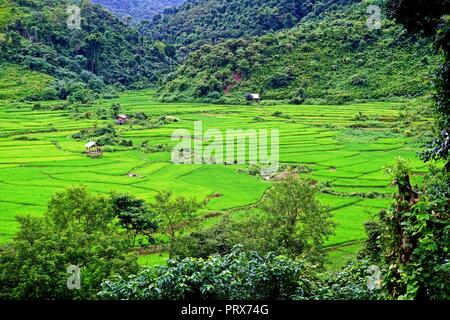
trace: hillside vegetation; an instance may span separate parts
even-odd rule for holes
[[[127,87],[137,87],[148,86],[155,82],[169,65],[163,50],[154,46],[150,41],[143,39],[135,29],[129,27],[98,5],[93,5],[88,1],[81,1],[81,29],[72,29],[68,27],[68,20],[72,13],[68,9],[73,2],[66,0],[59,1],[43,0],[2,0],[5,5],[0,12],[0,16],[8,17],[0,26],[0,58],[4,61],[50,75],[62,81],[54,86],[54,98],[64,99],[73,92],[80,96],[88,96],[104,91],[106,86],[111,85]]]
[[[0,100],[5,99],[29,98],[34,100],[45,99],[52,94],[51,86],[55,79],[50,76],[36,71],[30,71],[17,65],[7,64],[0,64]]]
[[[129,0],[125,1],[121,0],[94,0],[91,2],[101,5],[106,8],[110,10],[115,14],[120,17],[125,17],[129,16],[132,17],[133,21],[137,21],[146,20],[150,19],[157,14],[182,4],[185,0]]]
[[[76,101],[91,101],[105,92],[115,92],[117,88],[142,88],[160,84],[159,97],[162,101],[191,101],[243,103],[245,94],[251,92],[260,93],[264,99],[295,103],[342,103],[359,100],[386,100],[424,95],[431,87],[428,81],[437,64],[430,45],[426,41],[412,37],[390,20],[384,18],[382,29],[370,31],[366,26],[368,2],[353,0],[291,0],[247,1],[187,0],[180,8],[171,9],[140,26],[140,30],[126,24],[98,5],[93,5],[88,1],[81,1],[81,30],[70,30],[67,25],[69,0],[56,2],[48,0],[2,0],[0,16],[5,17],[0,25],[0,58],[19,67],[47,74],[58,80],[41,94],[28,96],[34,99],[38,96]],[[146,2],[122,2],[121,8],[137,6],[137,10],[144,14]],[[119,5],[108,0],[107,6]]]
[[[179,46],[182,54],[199,48],[205,44],[214,44],[224,39],[232,39],[247,36],[258,36],[273,31],[294,27],[302,18],[308,14],[315,3],[330,2],[321,0],[231,0],[227,1],[213,0],[188,0],[182,6],[163,15],[156,15],[152,22],[144,23],[142,27],[142,32],[154,39]],[[331,2],[351,2],[353,0],[332,0]]]
[[[317,6],[313,7],[312,13],[295,28],[255,38],[248,37],[225,41],[217,45],[207,45],[191,55],[177,70],[166,79],[159,92],[160,98],[165,101],[197,100],[211,102],[243,102],[246,91],[261,93],[264,100],[284,100],[292,103],[317,102],[342,103],[355,100],[390,100],[399,97],[410,97],[424,95],[431,87],[429,80],[438,63],[431,46],[427,41],[408,35],[404,29],[388,19],[382,20],[382,29],[370,31],[366,24],[368,2],[363,1],[355,4],[336,4],[331,6],[324,12]]]
[[[10,17],[13,10],[13,8],[12,4],[10,0],[0,0],[0,27],[2,27],[8,22]]]

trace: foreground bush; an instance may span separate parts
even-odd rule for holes
[[[450,300],[450,173],[433,168],[425,178],[422,188],[413,187],[410,182],[410,170],[405,161],[401,160],[390,170],[394,177],[399,190],[395,204],[385,212],[380,214],[380,233],[376,245],[381,249],[380,256],[383,262],[387,264],[387,272],[384,281],[385,288],[392,297],[398,299],[417,299]]]
[[[244,299],[259,300],[268,299],[272,300],[289,299],[293,296],[307,298],[311,293],[313,287],[314,279],[310,272],[310,268],[302,262],[292,260],[272,254],[262,257],[255,253],[245,254],[240,246],[236,246],[230,254],[223,256],[215,255],[206,260],[202,259],[189,258],[182,260],[169,260],[167,267],[147,268],[140,273],[126,278],[118,277],[105,281],[102,286],[102,290],[99,295],[105,299],[160,300],[187,300],[194,299],[217,300],[233,300]]]
[[[378,300],[387,299],[381,285],[381,275],[385,270],[380,269],[367,260],[363,259],[350,262],[344,269],[337,272],[322,274],[312,297],[311,300],[370,300]],[[303,297],[294,297],[294,299],[303,299]]]

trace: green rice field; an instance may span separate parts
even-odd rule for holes
[[[355,254],[365,236],[363,223],[388,206],[392,200],[387,196],[394,191],[384,171],[385,164],[393,164],[396,157],[408,158],[415,169],[417,181],[427,168],[415,157],[418,147],[401,132],[393,133],[392,129],[402,107],[399,103],[373,103],[342,105],[310,105],[240,106],[197,104],[163,104],[152,100],[152,91],[128,92],[113,100],[100,100],[94,108],[103,107],[108,108],[117,101],[126,113],[144,112],[153,117],[168,115],[177,117],[182,121],[155,128],[145,128],[133,125],[115,126],[121,136],[138,146],[146,140],[152,145],[165,144],[175,146],[170,137],[175,129],[193,129],[194,121],[203,121],[203,129],[280,129],[280,162],[301,165],[313,170],[308,175],[332,192],[319,194],[321,202],[330,206],[337,224],[336,233],[328,241],[330,259],[338,261]],[[69,186],[83,184],[91,191],[106,194],[112,191],[128,192],[150,201],[158,190],[170,189],[176,194],[195,197],[202,200],[215,193],[220,193],[222,197],[211,199],[199,215],[205,215],[204,224],[211,223],[232,209],[242,208],[257,203],[271,183],[238,171],[241,166],[227,165],[172,165],[170,152],[144,153],[137,148],[119,147],[97,159],[92,159],[83,154],[85,141],[72,139],[72,135],[84,128],[116,123],[112,120],[77,119],[68,111],[32,110],[33,103],[10,102],[0,99],[0,242],[5,243],[12,239],[18,227],[15,219],[17,215],[42,215],[51,196]],[[352,129],[356,115],[360,110],[377,125],[370,128]],[[162,259],[147,257],[140,260],[144,263]],[[275,111],[281,111],[286,117],[273,117]],[[51,106],[59,102],[43,102],[44,106]],[[242,210],[231,210],[242,215]],[[375,192],[378,196],[368,197]]]

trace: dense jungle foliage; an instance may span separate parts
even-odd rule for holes
[[[92,0],[93,3],[101,5],[106,8],[110,10],[115,14],[120,17],[133,21],[137,22],[143,20],[149,20],[156,15],[160,13],[166,13],[170,12],[175,7],[183,3],[186,0],[130,0],[126,1],[120,0]]]
[[[111,85],[131,88],[149,86],[157,81],[169,64],[163,49],[155,46],[149,40],[144,38],[134,29],[128,26],[101,7],[86,1],[80,2],[80,28],[70,28],[71,23],[76,26],[76,11],[68,9],[73,2],[66,0],[61,1],[43,0],[1,0],[1,15],[7,18],[0,23],[0,57],[3,62],[19,65],[30,70],[45,73],[58,80],[51,89],[45,91],[41,97],[45,99],[54,98],[64,99],[72,93],[91,95],[105,91],[105,86]]]
[[[157,15],[149,22],[143,24],[142,30],[152,38],[178,45],[184,53],[197,49],[205,44],[215,44],[225,39],[232,39],[242,37],[252,37],[287,28],[292,28],[313,10],[324,9],[323,4],[352,2],[352,0],[335,0],[331,1],[313,0],[232,0],[228,1],[212,0],[188,0],[181,6],[162,15]]]
[[[207,45],[191,55],[176,71],[167,78],[160,90],[160,98],[164,101],[175,101],[194,100],[211,102],[245,102],[244,97],[246,92],[260,93],[263,100],[275,100],[297,104],[322,102],[331,103],[342,103],[358,100],[386,100],[425,95],[431,88],[431,77],[438,63],[429,40],[410,35],[402,28],[387,18],[382,20],[383,29],[379,30],[369,30],[366,24],[366,2],[361,2],[356,4],[331,5],[324,13],[310,15],[301,22],[299,26],[292,29],[256,38],[243,38],[225,41],[217,45]],[[318,9],[312,12],[322,12]]]

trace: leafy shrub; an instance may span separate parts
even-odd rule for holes
[[[80,102],[84,104],[86,104],[95,100],[95,99],[99,97],[91,90],[87,89],[83,89],[83,90],[76,91],[69,95],[68,98],[69,102],[72,103]]]
[[[148,142],[143,142],[141,146],[141,151],[147,153],[153,153],[166,152],[170,152],[171,150],[171,148],[166,144],[160,144],[153,146],[149,145]]]
[[[298,105],[300,105],[304,103],[305,101],[305,99],[301,97],[295,97],[289,100],[289,104]]]
[[[134,114],[134,118],[140,120],[145,120],[149,119],[149,115],[148,117],[144,112],[138,112]]]
[[[35,103],[34,105],[33,103],[32,110],[33,111],[42,110],[43,108],[42,104],[40,103]]]
[[[351,84],[355,86],[366,86],[367,84],[367,79],[365,77],[358,75],[353,75],[351,78]]]
[[[102,150],[105,153],[113,153],[119,151],[118,148],[108,145],[106,146],[104,146]]]
[[[107,99],[109,100],[114,99],[118,99],[120,97],[118,93],[116,91],[110,90],[108,91],[103,93],[101,96],[103,99]]]
[[[294,173],[283,173],[284,179],[275,183],[273,188],[268,191],[262,200],[257,212],[252,212],[246,215],[252,217],[236,220],[224,218],[217,226],[207,229],[194,231],[191,235],[186,236],[175,243],[175,252],[182,257],[189,255],[196,257],[218,253],[225,253],[235,245],[241,245],[246,252],[255,251],[262,255],[272,252],[293,257],[302,257],[319,265],[323,262],[324,255],[323,244],[325,240],[332,232],[334,224],[331,220],[331,215],[326,207],[321,206],[315,197],[315,191],[310,181],[297,179]],[[254,167],[255,173],[259,175],[259,167]]]
[[[259,207],[267,216],[261,225],[265,226],[263,229],[263,238],[270,239],[270,243],[267,243],[267,248],[278,253],[285,254],[295,257],[300,255],[306,258],[319,263],[323,262],[324,253],[323,250],[323,245],[325,241],[333,232],[334,224],[332,220],[332,216],[327,207],[322,206],[316,198],[316,190],[310,180],[300,180],[294,172],[287,172],[283,179],[274,184],[274,186],[263,198]]]
[[[105,281],[102,285],[102,290],[98,295],[104,299],[163,300],[282,300],[289,299],[294,295],[304,297],[311,295],[314,279],[308,266],[300,261],[295,261],[282,257],[276,257],[273,253],[263,257],[255,253],[245,254],[238,245],[226,256],[215,255],[206,260],[202,259],[189,258],[181,260],[168,260],[168,266],[154,269],[147,269],[136,275],[127,278],[117,277]]]
[[[133,145],[133,144],[132,140],[128,140],[122,139],[124,140],[121,140],[119,144],[122,146],[127,147],[132,147]]]
[[[108,135],[115,136],[116,134],[116,130],[111,126],[106,126],[108,127],[103,127],[99,128],[94,131],[93,136],[99,136]]]
[[[97,138],[97,144],[100,146],[115,145],[116,143],[115,137],[111,135],[105,135]]]
[[[360,110],[356,116],[355,114],[354,121],[358,121],[362,122],[367,121],[369,120],[368,116],[364,115]]]
[[[222,255],[230,253],[232,249],[238,242],[233,232],[233,226],[232,221],[227,218],[223,218],[220,222],[212,227],[196,231],[181,237],[174,243],[174,255],[179,258],[186,258],[190,257],[206,259],[214,254],[218,254]]]
[[[35,141],[40,140],[34,137],[22,136],[17,136],[19,137],[14,137],[13,140],[20,141]]]
[[[283,112],[279,111],[277,111],[273,113],[272,116],[275,117],[282,117],[283,116]]]
[[[268,81],[268,86],[272,88],[280,88],[288,86],[293,79],[293,78],[291,75],[283,73],[274,73]]]
[[[373,266],[368,260],[359,260],[350,263],[341,271],[322,275],[310,300],[330,300],[334,301],[339,300],[378,300],[387,299],[381,287],[381,281],[376,281],[379,279],[370,280],[369,276],[379,276],[376,274],[369,274],[372,268],[378,268],[377,266]],[[298,297],[294,297],[294,299],[304,300],[303,294]],[[373,283],[369,283],[369,281],[373,281]]]
[[[61,103],[51,106],[51,110],[54,111],[68,110],[69,109],[69,105],[66,103]]]
[[[253,118],[253,121],[258,122],[265,122],[265,119],[264,118],[260,116],[257,116]]]

